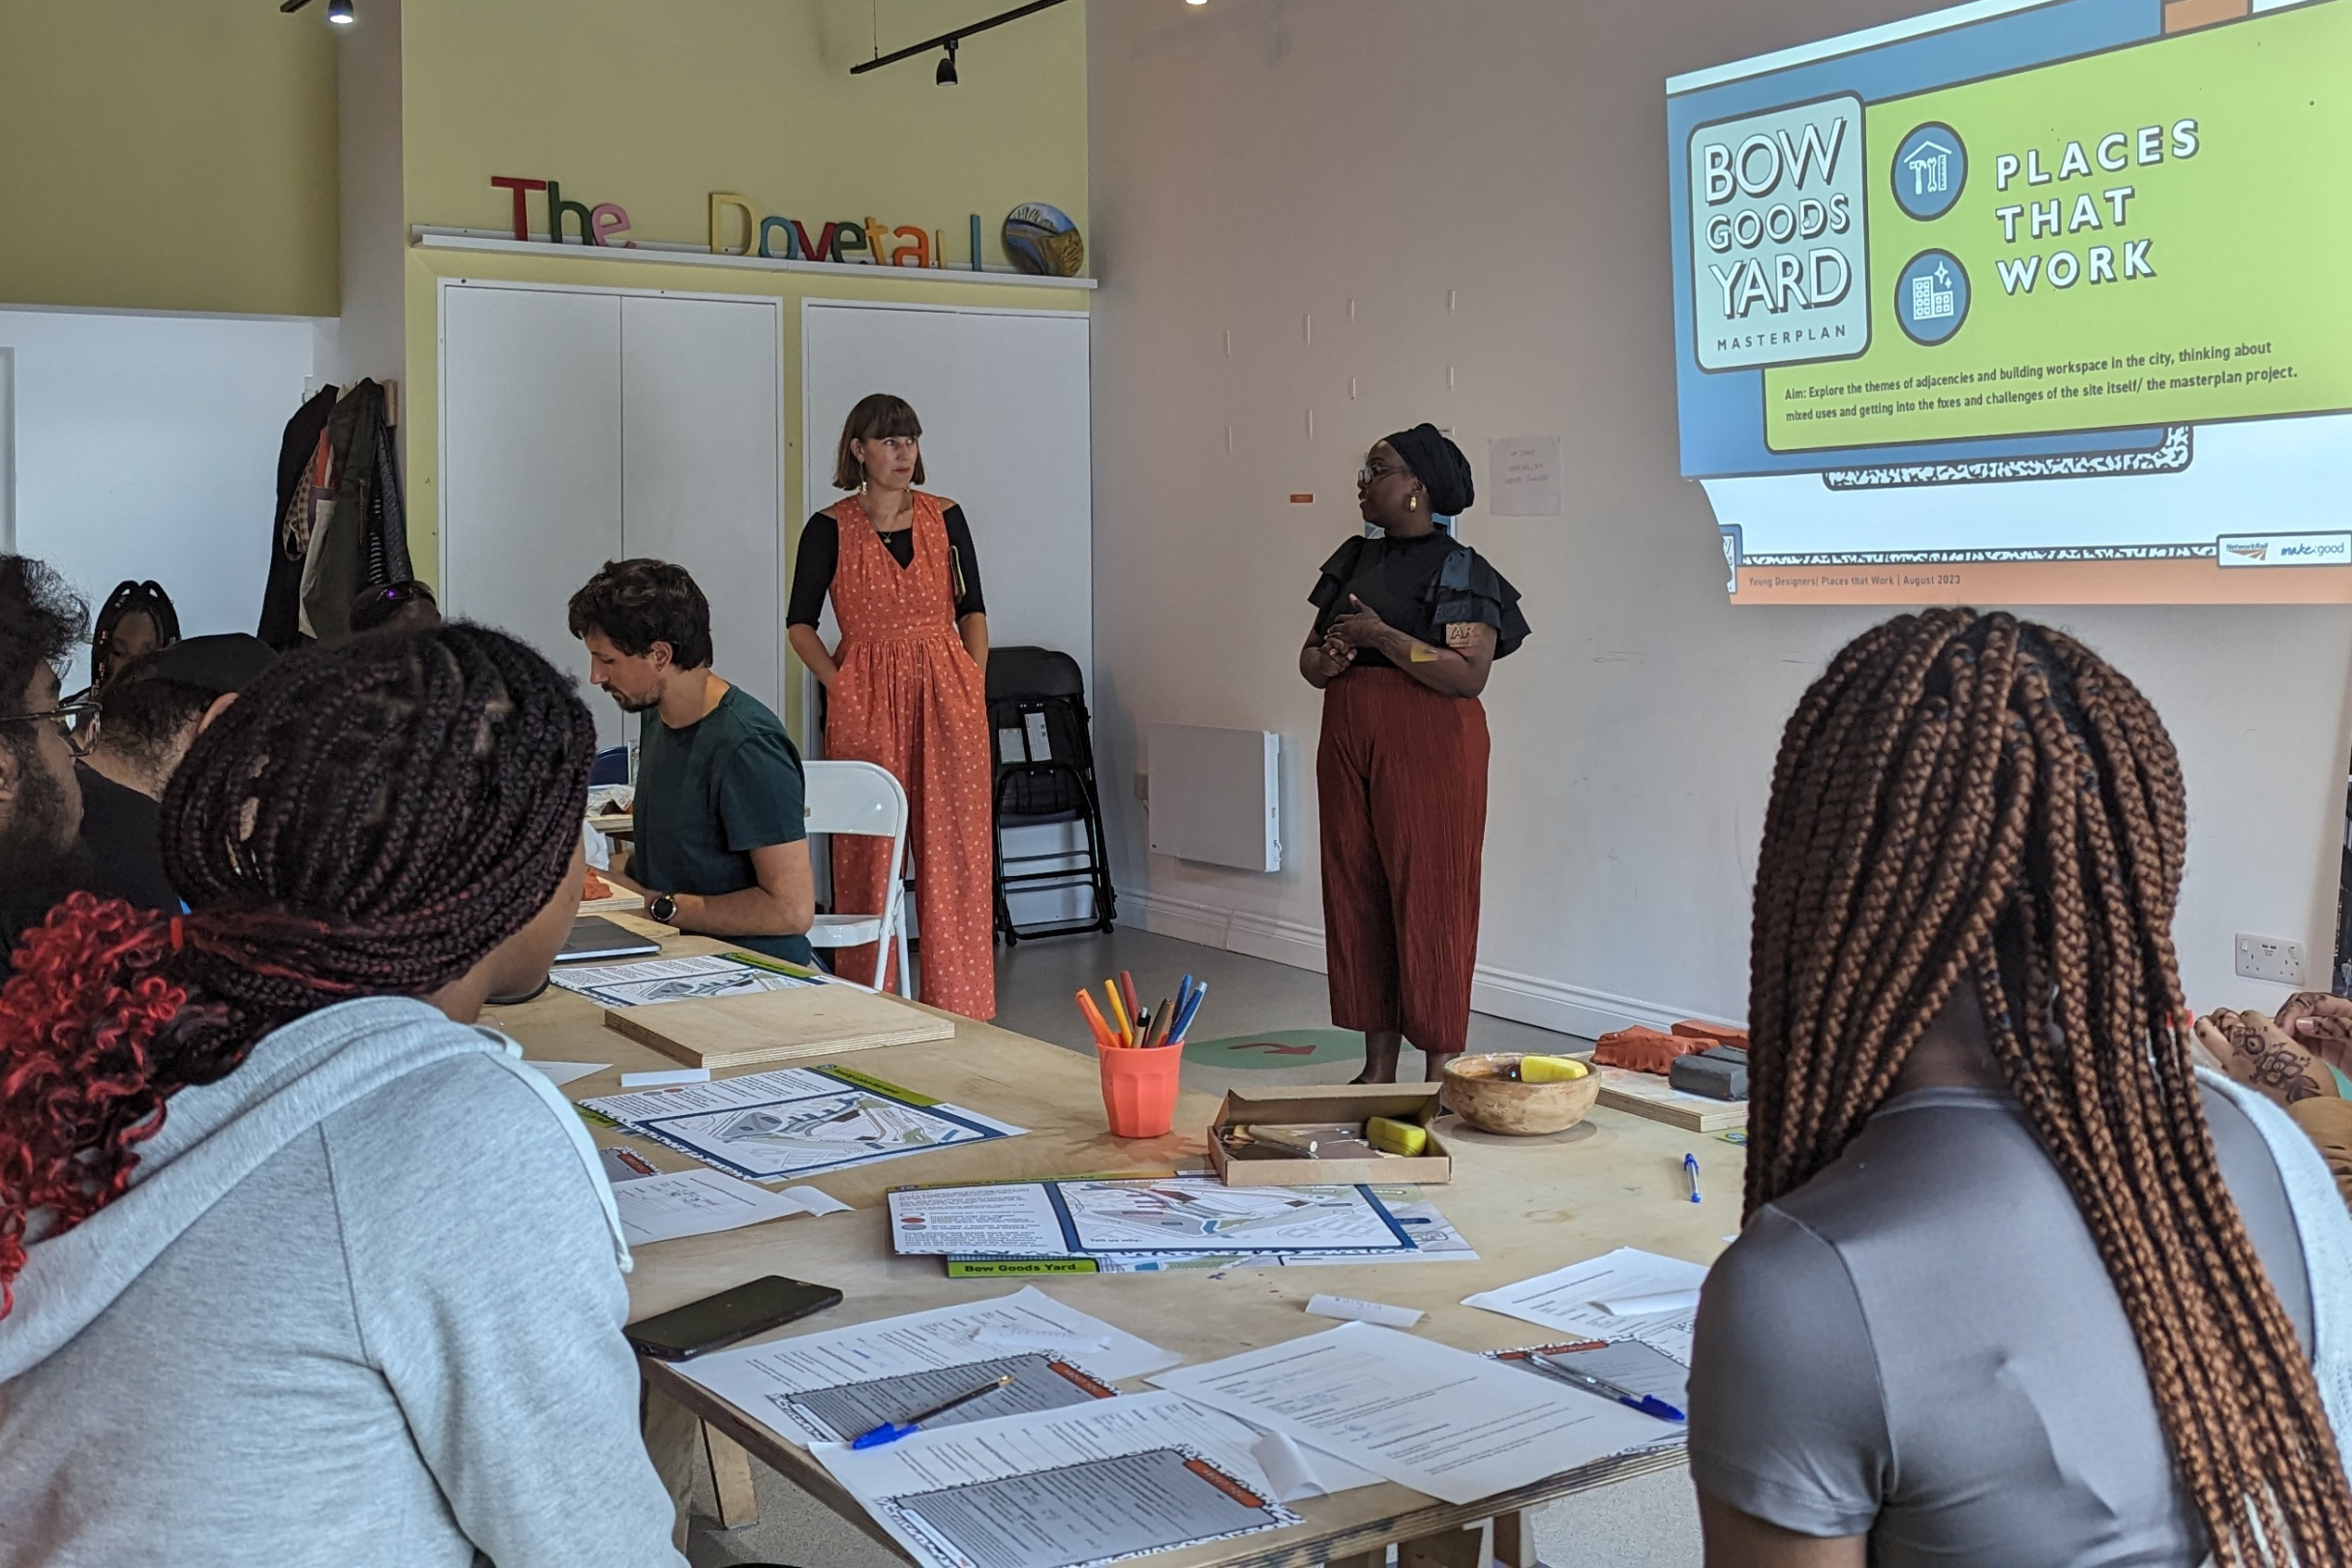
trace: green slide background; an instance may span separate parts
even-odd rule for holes
[[[1858,358],[1765,371],[1766,444],[1784,450],[2271,416],[2352,407],[2352,202],[2341,195],[2352,148],[2352,0],[2329,0],[2000,77],[1870,106],[1866,115],[1872,347]],[[1968,170],[1962,196],[1943,217],[1923,223],[1905,214],[1891,196],[1889,162],[1906,133],[1928,120],[1950,124],[1967,143]],[[1961,259],[1973,300],[1961,328],[1941,346],[1913,344],[1894,316],[1895,280],[1914,256],[1934,247]],[[2042,275],[2031,293],[2004,294],[1997,260],[2109,247],[2145,236],[2156,277],[2054,289]],[[2022,216],[2016,245],[2005,243],[1996,208],[2060,197],[2062,226],[2085,191],[2111,219],[2100,192],[2123,183],[2135,187],[2125,226],[2031,240]],[[2071,138],[2093,158],[2092,176],[1995,191],[1995,157],[2035,148],[2052,174]],[[2099,136],[2163,125],[2166,160],[2109,172],[2096,164]],[[2291,377],[2197,387],[2170,387],[2172,377],[2283,370]],[[2201,150],[2184,162],[2170,158],[2172,124],[2195,119]],[[2176,360],[2184,348],[2230,348],[2226,360]],[[1972,377],[1927,391],[1906,383],[1921,376]],[[1990,393],[2039,390],[2042,402],[1991,402]],[[2002,378],[2001,370],[2038,367],[2040,377]],[[2269,346],[2267,354],[2236,355],[2239,345]],[[2098,362],[2104,369],[2062,369],[2069,362]]]

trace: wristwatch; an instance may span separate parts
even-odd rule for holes
[[[660,923],[675,923],[678,901],[676,895],[671,893],[662,893],[651,899],[648,906],[648,913],[651,919]]]

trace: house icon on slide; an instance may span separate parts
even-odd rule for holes
[[[1948,191],[1952,149],[1932,138],[1919,140],[1904,162],[1911,175],[1913,196],[1922,196]]]

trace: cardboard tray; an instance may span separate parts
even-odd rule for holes
[[[956,1033],[952,1022],[894,998],[847,985],[820,984],[739,996],[692,999],[604,1010],[604,1025],[687,1066],[716,1069],[820,1057],[870,1047],[949,1039]]]
[[[1234,1160],[1226,1154],[1220,1133],[1224,1128],[1261,1124],[1360,1123],[1377,1115],[1429,1128],[1442,1112],[1439,1084],[1344,1085],[1228,1091],[1208,1131],[1208,1158],[1221,1180],[1230,1186],[1294,1186],[1372,1183],[1444,1183],[1451,1180],[1451,1153],[1435,1131],[1430,1131],[1428,1152],[1421,1156],[1336,1160]]]

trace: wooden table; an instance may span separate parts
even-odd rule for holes
[[[1333,1327],[1301,1310],[1316,1291],[1357,1296],[1427,1311],[1420,1334],[1472,1351],[1542,1342],[1544,1329],[1460,1304],[1462,1298],[1629,1244],[1694,1260],[1712,1260],[1738,1221],[1743,1154],[1721,1140],[1596,1107],[1583,1126],[1545,1139],[1502,1139],[1445,1124],[1456,1158],[1454,1182],[1425,1190],[1481,1256],[1475,1263],[1237,1269],[1226,1273],[1053,1277],[1035,1282],[1059,1299],[1198,1363]],[[664,1311],[765,1274],[782,1274],[840,1287],[844,1304],[773,1338],[1002,1295],[1023,1281],[946,1279],[940,1259],[897,1257],[890,1249],[885,1193],[907,1184],[1202,1166],[1215,1098],[1191,1091],[1180,1100],[1174,1134],[1156,1140],[1114,1140],[1105,1131],[1096,1067],[1084,1055],[959,1018],[954,1039],[857,1051],[841,1059],[860,1070],[1030,1129],[1029,1134],[862,1165],[810,1182],[858,1212],[789,1221],[640,1247],[629,1284],[635,1317]],[[1494,1560],[1521,1568],[1537,1562],[1523,1509],[1633,1475],[1681,1463],[1678,1448],[1600,1461],[1469,1506],[1453,1506],[1391,1482],[1294,1504],[1302,1525],[1150,1557],[1164,1568],[1365,1568],[1399,1542],[1405,1568],[1483,1564],[1481,1523],[1492,1519]],[[807,1451],[660,1362],[641,1361],[650,1388],[701,1417],[725,1525],[750,1522],[749,1453],[889,1545],[887,1537]],[[537,1059],[612,1062],[614,1069],[565,1086],[575,1099],[618,1092],[618,1072],[677,1065],[603,1026],[598,1007],[554,987],[538,1000],[485,1014]],[[670,955],[723,950],[725,946],[618,915],[612,918],[667,940]],[[667,1170],[694,1162],[661,1146],[597,1128],[598,1143],[625,1143]],[[1680,1161],[1687,1151],[1700,1155],[1704,1203],[1689,1203]]]

